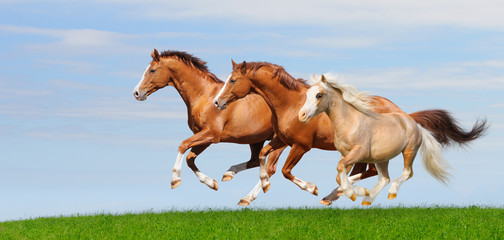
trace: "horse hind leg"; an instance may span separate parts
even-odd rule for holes
[[[266,166],[266,170],[269,177],[268,178],[272,176],[275,173],[277,164],[279,157],[282,152],[286,147],[286,145],[284,146],[279,148],[272,151],[268,156],[268,160]],[[262,188],[261,179],[252,190],[244,197],[239,201],[238,205],[243,206],[247,206],[258,197],[259,193]]]
[[[375,164],[378,174],[378,181],[376,185],[369,191],[369,196],[366,196],[363,200],[362,205],[367,206],[372,204],[376,197],[385,187],[390,181],[390,179],[388,171],[388,167],[389,161],[385,161],[387,162],[383,162]]]
[[[265,141],[262,141],[257,143],[251,144],[249,144],[251,152],[251,156],[249,161],[238,164],[232,166],[223,174],[222,181],[228,181],[233,179],[234,175],[242,171],[252,168],[259,167],[259,154],[263,146]]]
[[[404,165],[403,174],[402,172],[401,176],[392,182],[389,191],[388,195],[388,199],[391,200],[395,199],[397,197],[397,193],[401,185],[402,184],[413,176],[413,171],[412,169],[413,161],[417,153],[418,149],[419,148],[414,148],[416,149],[407,149],[403,151]]]

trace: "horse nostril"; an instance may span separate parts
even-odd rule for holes
[[[134,95],[135,97],[139,97],[139,92],[138,91],[134,91]]]
[[[217,100],[213,100],[215,101],[213,102],[215,106],[218,106],[218,101]]]

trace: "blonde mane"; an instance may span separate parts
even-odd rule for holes
[[[359,111],[367,115],[372,116],[376,115],[376,113],[372,111],[373,107],[371,105],[372,97],[365,92],[360,92],[352,85],[343,82],[342,78],[340,76],[330,73],[324,74],[328,85],[321,81],[321,76],[313,76],[312,80],[312,84],[320,83],[320,85],[327,89],[331,88],[338,90],[342,93],[343,100],[355,108]]]

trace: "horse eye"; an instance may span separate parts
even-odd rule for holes
[[[231,79],[230,82],[231,83],[233,84],[236,83],[236,79]]]
[[[156,69],[152,69],[151,68],[150,73],[152,73],[156,72]]]
[[[320,93],[319,92],[316,96],[317,99],[322,98],[323,95]]]

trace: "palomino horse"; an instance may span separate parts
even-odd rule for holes
[[[224,142],[230,142],[250,145],[251,157],[249,161],[239,164],[230,167],[223,177],[223,181],[231,180],[235,174],[243,170],[259,166],[258,155],[265,141],[272,138],[274,132],[271,123],[271,113],[267,105],[259,95],[252,95],[238,102],[225,111],[217,110],[212,103],[213,98],[224,84],[213,74],[209,72],[204,62],[197,58],[184,52],[174,51],[166,51],[160,54],[154,49],[151,55],[152,60],[146,69],[143,77],[135,88],[133,93],[136,99],[142,101],[155,91],[169,85],[174,87],[178,92],[187,106],[188,114],[188,124],[194,135],[182,142],[178,149],[178,154],[174,166],[171,187],[176,188],[181,182],[181,165],[185,150],[192,149],[187,156],[187,163],[201,182],[214,190],[218,189],[217,182],[199,171],[194,162],[197,156],[213,143]],[[283,149],[281,148],[269,157],[275,163]]]
[[[279,139],[292,147],[288,157],[282,169],[284,176],[304,190],[317,194],[317,189],[314,184],[305,182],[295,177],[291,173],[292,168],[297,164],[303,155],[313,147],[328,150],[336,150],[334,143],[334,133],[332,125],[326,114],[320,114],[304,125],[295,117],[306,99],[305,94],[309,87],[303,80],[293,78],[280,66],[264,62],[254,62],[237,64],[233,62],[233,70],[230,76],[214,101],[215,105],[222,109],[233,101],[246,96],[252,92],[258,93],[265,99],[273,114],[273,128]],[[427,110],[409,114],[415,121],[435,134],[436,139],[446,146],[456,143],[462,145],[481,136],[485,129],[485,121],[480,125],[476,124],[470,132],[464,132],[448,112],[441,110]],[[263,181],[255,187],[263,187],[263,191],[269,188],[268,176],[272,174],[269,160],[267,171],[264,167],[265,155],[282,145],[277,143],[275,139],[262,149],[260,155],[261,171],[260,176]],[[375,96],[370,103],[373,107],[373,111],[378,113],[395,112],[403,113],[401,109],[385,98]],[[342,194],[341,188],[337,188],[329,195],[322,199],[321,204],[329,205]],[[360,174],[350,178],[354,182],[366,177]],[[254,190],[241,200],[245,203],[249,201]]]
[[[378,194],[390,181],[388,170],[389,160],[402,153],[404,158],[404,167],[402,175],[391,183],[388,195],[389,200],[396,198],[400,185],[413,176],[412,165],[418,150],[422,153],[424,166],[430,174],[442,183],[446,183],[448,177],[447,164],[441,155],[442,146],[430,132],[415,122],[407,113],[374,113],[370,104],[371,97],[356,90],[353,86],[343,83],[331,74],[326,78],[323,74],[319,80],[306,93],[306,100],[298,115],[300,121],[305,122],[323,112],[328,115],[333,125],[335,146],[342,155],[337,167],[339,178],[338,183],[346,196],[355,201],[357,196],[365,196],[362,205],[370,205]],[[359,162],[374,163],[378,171],[378,184],[370,190],[352,185],[346,174],[346,168]]]

